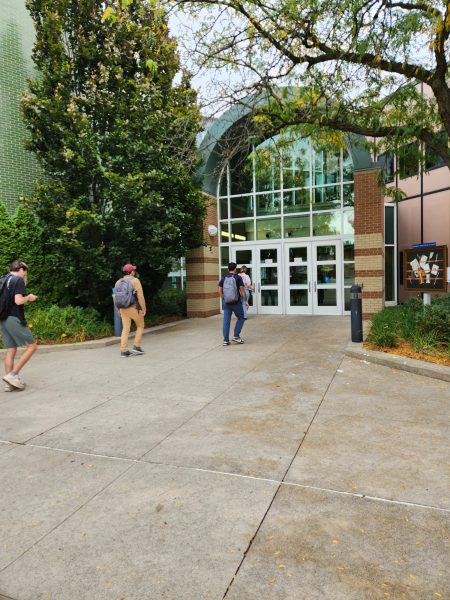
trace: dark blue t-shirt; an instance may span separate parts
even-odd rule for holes
[[[22,324],[26,325],[25,314],[24,309],[24,305],[17,305],[15,302],[15,295],[18,294],[25,296],[27,295],[26,290],[24,279],[20,276],[12,275],[11,279],[9,283],[9,303],[8,316],[13,316],[18,317]]]
[[[242,299],[242,295],[240,291],[240,287],[244,287],[244,283],[240,275],[233,274],[229,273],[221,278],[219,282],[218,286],[223,288],[223,285],[225,277],[229,277],[231,276],[235,277],[237,286],[241,299]]]

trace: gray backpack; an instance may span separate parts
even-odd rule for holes
[[[115,289],[115,296],[114,300],[117,308],[126,308],[130,306],[134,303],[134,290],[131,279],[123,278],[119,280]]]
[[[232,276],[225,276],[223,283],[223,299],[226,304],[236,304],[239,300],[240,297],[235,276],[231,275]]]

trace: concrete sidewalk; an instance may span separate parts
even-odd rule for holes
[[[118,346],[36,355],[23,372],[28,385],[26,392],[0,393],[0,600],[353,600],[400,599],[429,600],[450,598],[450,441],[450,383],[344,356],[351,326],[347,317],[294,317],[268,316],[248,318],[243,334],[246,345],[221,347],[221,318],[184,321],[143,338],[146,355],[120,360]]]

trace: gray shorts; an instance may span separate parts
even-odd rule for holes
[[[30,330],[27,326],[22,324],[19,318],[14,316],[10,316],[4,321],[0,321],[0,325],[3,343],[6,348],[16,348],[28,344],[34,344],[35,341]]]

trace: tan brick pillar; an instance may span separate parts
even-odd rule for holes
[[[371,319],[373,315],[384,307],[384,196],[377,182],[377,169],[369,169],[354,172],[355,199],[355,282],[363,285],[362,296],[362,311],[364,320]]]
[[[217,207],[217,202],[215,198],[208,196],[207,215],[204,224],[204,239],[207,245],[190,251],[186,258],[186,283],[187,305],[187,316],[191,318],[196,317],[208,317],[219,313],[219,299],[217,293],[217,285],[220,278],[218,240],[219,242],[219,233],[213,237],[208,234],[208,225],[214,225],[218,228]]]

